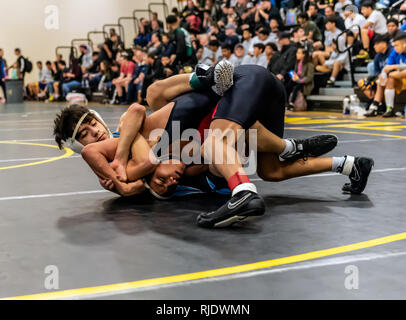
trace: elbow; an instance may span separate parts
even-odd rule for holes
[[[160,82],[162,81],[156,81],[148,87],[146,96],[146,100],[149,106],[155,110],[153,111],[156,111],[154,107],[156,105],[159,98],[161,89],[160,88]]]
[[[83,159],[87,161],[87,160],[91,158],[91,156],[95,153],[95,149],[93,145],[92,147],[92,144],[87,144],[89,145],[84,146],[81,151],[81,155]]]
[[[141,118],[145,119],[146,115],[146,112],[145,107],[137,103],[133,103],[129,108],[128,107],[127,114],[131,114]]]

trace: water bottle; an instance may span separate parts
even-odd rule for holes
[[[345,97],[343,101],[343,114],[345,115],[349,115],[350,113],[350,108],[349,103],[350,105],[350,101],[349,97]]]

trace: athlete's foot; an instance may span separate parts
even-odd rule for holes
[[[241,191],[236,194],[224,205],[215,211],[208,213],[203,213],[198,216],[197,221],[198,226],[205,228],[217,228],[226,227],[250,217],[261,216],[265,213],[265,203],[262,197],[251,191]]]
[[[127,182],[127,175],[126,171],[127,163],[117,160],[119,159],[114,159],[112,163],[110,165],[112,169],[116,172],[117,176],[118,179],[122,182]]]
[[[305,159],[308,157],[318,157],[329,152],[335,148],[337,144],[338,140],[335,135],[318,135],[304,140],[298,139],[289,139],[292,143],[294,147],[292,151],[286,153],[279,156],[279,161],[295,161],[299,159]]]
[[[211,88],[215,93],[221,96],[233,85],[233,78],[234,66],[226,60],[222,60],[213,67],[203,64],[198,64],[195,69],[195,72],[200,82],[202,89],[207,90]]]
[[[342,191],[351,193],[356,194],[361,194],[364,190],[366,186],[368,179],[374,163],[373,159],[362,157],[355,157],[354,162],[351,172],[349,176],[350,179],[350,183],[346,183],[342,188]]]
[[[391,109],[387,109],[387,111],[381,116],[385,118],[391,117],[395,117],[395,113],[392,107]]]

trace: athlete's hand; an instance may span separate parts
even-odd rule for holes
[[[137,181],[129,183],[120,183],[117,187],[116,185],[118,193],[122,196],[127,197],[138,194],[142,193],[145,189],[144,182],[143,184],[142,180],[137,180]]]
[[[113,181],[109,179],[103,179],[99,178],[99,181],[102,187],[107,190],[109,191],[113,191],[115,186],[114,185]]]
[[[126,171],[127,163],[123,163],[118,160],[119,159],[114,159],[112,163],[111,161],[110,167],[117,173],[117,179],[122,182],[127,182],[127,175]]]

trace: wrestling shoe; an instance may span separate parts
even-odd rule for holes
[[[229,62],[225,60],[222,60],[213,67],[204,64],[200,64],[196,65],[195,72],[201,84],[201,88],[206,90],[210,88],[218,95],[223,96],[226,91],[233,85],[233,78],[234,66]]]
[[[378,106],[376,104],[372,103],[369,108],[367,112],[365,114],[366,117],[374,117],[378,115]]]
[[[220,228],[229,226],[236,222],[244,220],[249,217],[262,216],[265,212],[265,203],[262,197],[251,191],[244,190],[237,193],[224,205],[215,211],[208,213],[203,213],[198,216],[197,223],[199,227],[208,228]]]
[[[346,156],[346,161],[353,159],[353,163],[351,172],[349,176],[350,180],[350,183],[345,183],[343,187],[342,186],[342,191],[355,194],[361,194],[364,190],[366,186],[370,173],[374,164],[373,159],[362,157],[357,157],[350,159],[350,157]],[[345,168],[345,162],[344,165]]]
[[[392,107],[391,109],[387,109],[387,111],[381,116],[385,118],[391,117],[395,117],[396,116],[394,111]]]
[[[338,140],[335,135],[318,135],[304,140],[300,139],[288,139],[293,143],[294,149],[291,151],[280,155],[279,158],[280,161],[295,161],[299,159],[305,159],[309,157],[318,157],[329,152],[335,148],[337,144]]]

